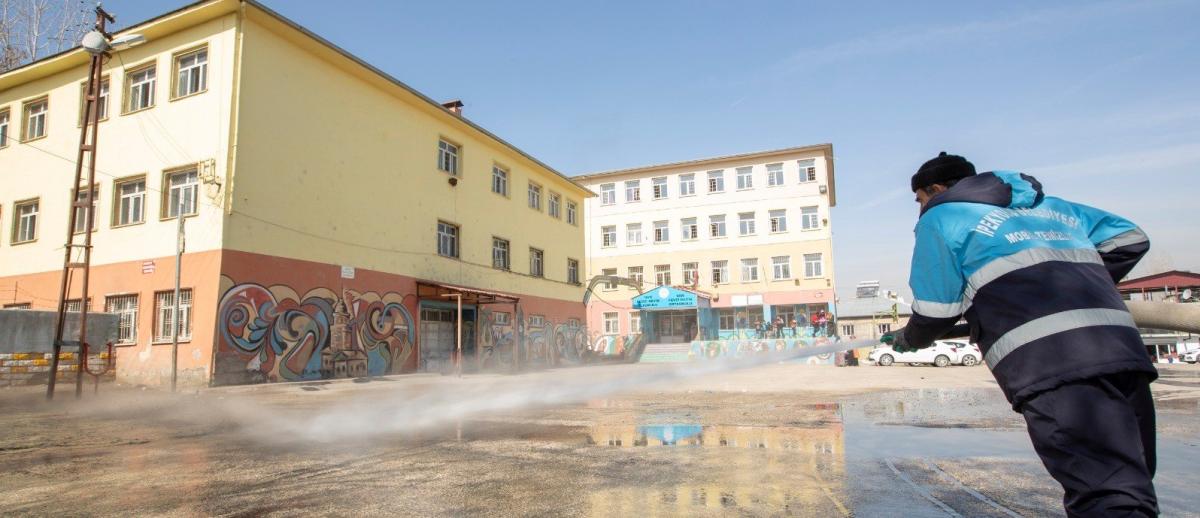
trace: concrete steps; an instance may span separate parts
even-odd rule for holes
[[[681,363],[689,361],[688,354],[691,349],[691,343],[660,343],[656,344],[647,344],[644,349],[638,361],[640,363]]]

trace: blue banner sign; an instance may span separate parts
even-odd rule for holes
[[[695,293],[663,286],[651,290],[632,299],[633,309],[675,309],[696,308],[698,304],[698,298]]]

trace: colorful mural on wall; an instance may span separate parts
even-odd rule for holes
[[[415,305],[415,296],[392,293],[359,292],[347,289],[339,293],[327,288],[314,288],[301,296],[292,288],[279,285],[268,287],[253,283],[236,284],[231,282],[232,286],[222,295],[217,314],[217,365],[214,378],[220,383],[311,380],[332,377],[391,374],[412,371],[415,367],[416,329],[409,307]]]
[[[555,323],[541,315],[525,315],[524,307],[518,306],[515,317],[508,313],[485,309],[480,310],[479,350],[483,353],[483,364],[485,369],[495,364],[504,365],[510,363],[514,346],[519,347],[521,363],[547,366],[561,364],[581,364],[589,361],[589,342],[586,327],[577,319],[570,319],[562,323]]]
[[[791,339],[787,338],[752,340],[727,340],[693,341],[687,357],[691,360],[701,360],[739,358],[760,354],[765,354],[826,345],[834,342],[828,337],[811,337],[807,338]],[[833,353],[827,353],[803,358],[797,360],[810,364],[830,364],[834,363]]]
[[[594,355],[601,358],[615,358],[636,359],[629,356],[636,357],[645,343],[645,337],[642,333],[619,335],[594,333],[590,340],[591,344],[590,352]]]

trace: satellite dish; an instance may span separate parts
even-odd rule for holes
[[[91,31],[84,35],[81,41],[81,46],[88,52],[92,54],[101,54],[109,49],[109,43],[103,33],[96,31]]]
[[[1192,291],[1189,287],[1189,289],[1185,289],[1182,294],[1182,299],[1184,300],[1188,300],[1192,298]]]

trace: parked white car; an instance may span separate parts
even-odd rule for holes
[[[952,362],[957,365],[972,366],[978,365],[982,360],[983,356],[981,350],[976,344],[972,344],[965,341],[953,340],[946,340],[945,343],[949,344],[957,355],[957,359]]]
[[[1190,351],[1184,354],[1182,358],[1185,362],[1194,364],[1200,361],[1200,349]]]
[[[868,361],[880,366],[889,366],[895,363],[922,364],[931,364],[939,367],[943,367],[962,362],[962,355],[967,351],[960,352],[959,347],[946,341],[937,341],[933,346],[912,352],[898,353],[890,345],[882,344],[871,351],[868,356]],[[974,362],[978,363],[978,357],[975,357]]]

